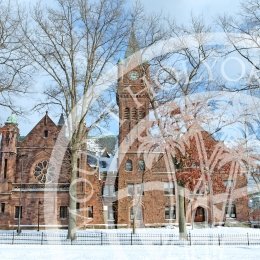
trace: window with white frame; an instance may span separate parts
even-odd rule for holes
[[[134,218],[137,220],[141,220],[142,218],[142,208],[141,206],[137,207],[137,206],[135,207],[131,207],[130,212],[130,219],[133,220],[134,220]]]
[[[236,218],[236,208],[235,204],[230,204],[232,205],[227,205],[225,211],[227,219],[228,218]]]
[[[139,160],[138,163],[138,171],[143,171],[141,172],[145,171],[145,164],[144,160]]]
[[[63,219],[67,218],[68,214],[68,207],[66,206],[60,206],[60,218]]]
[[[114,220],[114,215],[113,206],[108,206],[108,220]]]
[[[164,195],[169,195],[167,196],[174,195],[175,193],[174,183],[172,182],[165,182],[164,185]]]
[[[93,218],[93,206],[88,206],[87,209],[87,218]]]
[[[165,209],[165,219],[167,220],[176,219],[176,213],[175,206],[166,206]]]
[[[224,184],[226,187],[231,188],[233,185],[233,180],[224,180]]]
[[[128,171],[132,171],[133,169],[133,167],[132,160],[128,159],[126,162],[125,166],[125,170]]]
[[[128,196],[133,196],[134,194],[134,184],[128,184],[127,186]]]
[[[107,197],[111,197],[115,196],[115,189],[113,184],[105,184],[103,190],[103,196]]]
[[[18,219],[19,218],[19,214],[21,219],[22,217],[22,206],[15,206],[15,218]]]
[[[143,185],[141,184],[135,184],[135,194],[138,195],[143,195]]]
[[[145,194],[144,193],[143,189],[143,185],[141,184],[128,184],[127,187],[128,192],[128,196],[141,195]]]

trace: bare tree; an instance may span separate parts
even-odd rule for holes
[[[232,46],[227,51],[226,55],[230,54],[235,53],[239,54],[245,62],[247,64],[251,67],[251,71],[246,75],[244,82],[240,82],[241,84],[240,86],[236,86],[235,91],[251,91],[251,93],[255,95],[259,95],[259,80],[260,62],[259,58],[260,44],[259,40],[260,26],[260,0],[248,0],[248,1],[241,3],[241,11],[237,17],[224,16],[220,18],[220,24],[223,30],[226,34],[228,42]]]
[[[189,96],[192,94],[212,89],[216,87],[216,78],[213,79],[209,66],[217,54],[216,47],[210,44],[211,37],[210,39],[211,28],[205,24],[203,20],[192,16],[190,24],[186,25],[179,25],[173,21],[167,21],[168,27],[168,36],[175,40],[173,43],[173,50],[156,58],[154,62],[154,67],[156,72],[153,82],[158,84],[157,89],[161,91],[157,93],[157,100],[161,103],[171,101],[177,98],[185,96]]]
[[[149,91],[150,102],[155,115],[156,121],[160,130],[161,137],[168,141],[173,137],[176,142],[183,143],[182,139],[185,132],[191,130],[192,124],[199,125],[205,123],[206,119],[205,115],[208,108],[208,99],[206,94],[203,100],[192,100],[191,95],[204,91],[205,92],[217,88],[217,79],[212,77],[209,67],[214,58],[217,54],[216,50],[216,46],[209,44],[210,40],[208,36],[211,31],[210,27],[206,26],[204,22],[200,19],[193,17],[189,26],[179,26],[174,22],[168,21],[168,35],[175,39],[175,44],[174,49],[166,54],[160,56],[153,60],[152,70],[156,76],[152,77],[152,81],[147,83]],[[171,149],[165,149],[166,157],[166,164],[173,174],[173,179],[177,180],[175,183],[175,190],[179,191],[179,197],[176,198],[178,207],[180,238],[186,238],[185,217],[184,207],[183,188],[185,182],[179,181],[176,172],[176,166],[172,162],[172,156],[176,156],[178,150],[171,146]],[[184,101],[184,107],[182,108],[183,118],[181,122],[185,124],[185,130],[180,124],[178,127],[178,117],[180,113],[169,115],[166,123],[161,120],[160,115],[156,112],[161,105],[168,102],[176,102],[177,112],[180,108],[177,99]],[[210,176],[208,180],[210,206],[213,212],[213,189]],[[170,119],[176,122],[178,131],[166,129],[164,123],[169,124]],[[204,114],[200,112],[204,110]]]
[[[23,16],[22,12],[18,10],[15,6],[11,4],[11,1],[5,1],[1,0],[0,3],[0,106],[3,108],[7,108],[11,110],[16,113],[22,112],[18,108],[18,106],[13,106],[13,98],[18,95],[26,92],[29,75],[27,69],[30,64],[28,60],[22,51],[22,42],[23,40],[20,33],[20,28],[21,20]]]
[[[236,17],[225,16],[220,18],[220,24],[223,30],[226,34],[227,39],[230,45],[230,48],[226,50],[226,56],[235,54],[239,55],[246,65],[247,71],[243,78],[238,85],[229,87],[225,86],[230,90],[245,93],[252,96],[252,100],[251,104],[247,106],[242,116],[237,122],[243,122],[245,128],[241,127],[244,131],[244,142],[238,145],[243,148],[248,159],[244,160],[245,164],[245,169],[247,169],[247,174],[251,176],[258,187],[260,182],[258,176],[257,164],[259,164],[259,158],[257,149],[248,147],[248,132],[251,132],[251,139],[254,134],[255,141],[259,141],[258,129],[260,120],[260,116],[258,108],[259,106],[255,98],[255,97],[259,98],[260,90],[259,92],[260,82],[260,61],[259,57],[260,51],[260,0],[248,0],[245,2],[241,3],[241,9],[239,15]]]
[[[23,29],[26,40],[24,45],[27,54],[40,70],[42,70],[49,79],[48,86],[44,92],[46,100],[37,107],[51,106],[55,105],[60,106],[67,117],[71,116],[71,125],[77,125],[76,130],[69,133],[71,157],[71,184],[76,180],[77,168],[77,161],[82,144],[90,130],[99,122],[108,116],[108,112],[104,109],[109,101],[108,95],[103,95],[96,99],[95,96],[96,91],[100,86],[96,84],[104,72],[117,62],[116,61],[125,45],[125,39],[128,34],[128,24],[129,20],[125,10],[124,0],[101,0],[97,1],[77,0],[55,0],[55,7],[51,8],[45,7],[40,4],[35,5],[32,14],[32,19],[26,22],[30,24],[29,29]],[[76,202],[73,198],[77,197],[75,185],[71,185],[70,192],[68,238],[72,239],[76,239]],[[88,103],[84,98],[80,106],[76,106],[83,96],[86,95],[94,84]]]

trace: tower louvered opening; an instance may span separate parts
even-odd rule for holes
[[[130,109],[129,108],[125,108],[124,111],[124,119],[130,119]]]

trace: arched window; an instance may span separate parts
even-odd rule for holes
[[[125,166],[125,170],[128,171],[132,171],[133,169],[132,160],[128,159],[126,162]]]
[[[135,108],[133,108],[131,112],[131,116],[132,120],[137,120],[137,109]]]
[[[44,130],[44,137],[47,138],[49,133],[48,130]]]
[[[138,163],[138,170],[141,171],[145,171],[145,164],[144,160],[139,160]]]
[[[130,119],[130,109],[129,108],[125,108],[124,111],[124,119]]]
[[[138,119],[143,119],[145,117],[145,113],[143,108],[140,108],[138,111]]]

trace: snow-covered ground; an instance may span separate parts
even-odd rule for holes
[[[148,246],[138,245],[95,245],[93,246],[87,245],[20,245],[0,244],[0,260],[18,259],[35,260],[46,259],[50,260],[81,259],[93,259],[97,260],[102,259],[121,259],[119,260],[128,259],[150,259],[181,259],[185,260],[194,259],[214,259],[222,260],[225,259],[231,260],[240,258],[244,260],[249,259],[260,259],[260,246],[249,246],[245,244],[244,246],[212,245],[194,245],[190,246],[164,245]],[[219,234],[226,235],[244,235],[249,234],[249,236],[260,238],[260,229],[220,227],[212,228],[196,228],[192,230],[190,226],[187,231],[195,235]],[[136,229],[137,234],[168,234],[178,234],[178,228],[157,228]],[[107,229],[105,230],[90,229],[82,231],[78,231],[79,234],[96,233],[131,233],[132,229]],[[63,230],[33,231],[23,230],[21,234],[27,234],[32,237],[42,233],[52,234],[56,233],[65,235],[67,231]],[[0,236],[6,233],[11,233],[14,231],[0,231]]]
[[[3,246],[0,246],[0,260],[7,260],[16,259],[35,260],[46,259],[51,260],[82,259],[95,260],[132,259],[136,260],[140,259],[144,260],[179,259],[187,260],[191,259],[194,260],[201,259],[205,260],[209,259],[218,260],[233,260],[241,259],[245,260],[249,259],[255,260],[260,259],[260,247],[229,247],[207,246],[194,246],[190,247],[186,246],[185,247],[179,246],[42,246],[7,245]]]

